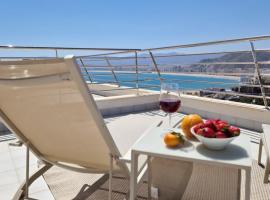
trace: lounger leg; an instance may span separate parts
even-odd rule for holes
[[[29,177],[28,182],[28,187],[38,178],[42,175],[53,166],[51,165],[46,163],[44,166],[39,169]],[[13,200],[18,200],[23,199],[21,198],[25,196],[26,182],[25,180],[25,182],[20,185],[22,186],[20,186],[12,199]]]
[[[270,162],[269,157],[267,157],[265,170],[264,179],[264,183],[268,183],[269,181],[268,180],[270,172]]]
[[[112,173],[113,169],[113,157],[114,156],[110,155],[110,163],[109,178],[109,192],[108,199],[111,200],[112,198],[112,186],[113,172]]]
[[[258,160],[258,164],[261,165],[261,161],[262,151],[263,142],[261,138],[260,140],[259,147]]]

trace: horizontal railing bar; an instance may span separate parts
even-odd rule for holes
[[[89,65],[85,67],[88,68],[94,68],[92,67],[97,68],[106,68],[104,67],[108,68],[108,66],[102,65]],[[110,66],[115,67],[137,67],[134,65],[121,65],[117,64],[119,65],[113,65],[113,64]],[[143,64],[145,65],[138,65],[138,67],[146,67],[150,65],[147,64]]]
[[[115,74],[120,75],[136,75],[136,73],[132,72],[133,71],[129,72],[123,72],[115,71]],[[90,70],[86,70],[89,72],[95,74],[93,73],[99,72],[97,73],[102,72],[111,72],[109,71],[102,71]],[[138,72],[138,74],[142,75],[146,73],[143,72]]]
[[[141,52],[148,51],[164,50],[167,49],[185,48],[197,47],[206,46],[222,44],[234,43],[245,42],[253,41],[264,40],[268,40],[270,39],[270,35],[267,35],[263,36],[249,37],[233,39],[224,40],[220,40],[207,42],[195,43],[179,45],[169,46],[153,48],[143,49],[142,48]]]
[[[160,84],[154,84],[144,83],[140,83],[140,85],[154,86],[159,86],[160,88]]]
[[[160,88],[159,84],[158,86],[152,85],[154,86],[143,86],[139,87],[142,89],[151,88]]]
[[[235,83],[221,82],[215,82],[207,81],[201,80],[203,81],[197,80],[187,80],[173,79],[169,79],[163,78],[163,80],[167,80],[177,82],[189,82],[200,83],[204,83],[219,84],[225,84],[230,85],[237,84],[237,85],[240,83]]]
[[[87,71],[92,72],[106,72],[104,73],[109,72],[111,73],[111,71],[107,70],[94,69],[92,68],[93,69],[89,68],[88,67]],[[130,72],[127,71],[129,70],[126,70],[122,72],[118,70],[114,71],[117,73],[131,73],[130,74],[134,73],[134,74],[137,72],[132,72],[132,70],[130,70]],[[144,71],[140,71],[140,74],[145,74],[150,72]]]
[[[254,98],[258,98],[262,99],[264,97],[257,95],[252,95],[240,93],[234,92],[226,92],[216,91],[201,89],[200,91],[211,93],[224,94],[226,94],[234,96],[240,96]],[[267,97],[265,98],[270,99],[270,97]]]
[[[135,87],[122,87],[124,88],[121,87],[119,88],[108,89],[100,90],[96,90],[99,91],[108,91],[123,90],[131,90],[136,89],[137,91],[137,88]],[[160,86],[148,86],[150,87],[145,86],[147,87],[142,87],[139,89],[152,88],[156,88]],[[93,91],[95,91],[94,89]]]
[[[118,82],[127,83],[138,82],[136,81],[140,82],[151,81],[156,80],[160,80],[156,78],[149,78],[147,79],[142,79],[136,80],[138,79],[134,80],[126,81],[122,80],[121,82],[121,80]]]
[[[239,50],[237,51],[225,51],[213,52],[209,52],[193,53],[188,53],[176,54],[160,55],[156,55],[154,56],[158,58],[161,57],[159,58],[174,57],[182,57],[189,56],[206,55],[223,54],[227,54],[232,53],[230,54],[237,53],[251,53],[251,51],[249,50]],[[257,49],[256,52],[270,52],[270,49]],[[143,56],[137,58],[150,58],[149,56],[147,57],[148,56],[141,57]]]
[[[100,80],[93,80],[95,81],[91,83],[87,83],[91,85],[92,84],[98,85],[101,84],[117,84],[119,83],[114,81],[110,82],[111,81],[106,82],[102,82],[102,80],[98,81]]]
[[[160,55],[156,55],[154,56],[158,58],[169,57],[177,57],[190,56],[203,55],[220,54],[237,53],[251,53],[251,51],[249,50],[240,50],[236,51],[226,51],[214,52],[210,52],[192,53],[188,53],[176,54]],[[133,59],[135,58],[131,56],[129,57],[113,57],[109,56],[111,57],[107,57],[108,59],[113,60],[120,60]],[[88,59],[91,59],[93,61],[101,61],[106,58],[102,57],[92,57]],[[270,49],[256,49],[256,52],[270,52]],[[138,59],[151,59],[151,57],[149,56],[138,56]],[[97,58],[97,60],[93,60],[96,58]],[[87,59],[86,57],[85,59]]]
[[[94,73],[90,74],[94,77],[95,76],[112,76],[112,74],[92,74]],[[87,76],[89,75],[84,75],[83,73],[83,76]]]
[[[128,74],[131,75],[136,75],[136,73],[132,72],[123,72],[115,71],[116,74],[119,75],[123,74],[128,75]],[[142,73],[137,73],[140,74],[144,74]]]
[[[137,88],[133,87],[125,87],[123,88],[119,87],[121,88],[117,87],[119,88],[108,89],[98,90],[96,91],[101,91],[105,92],[106,91],[113,91],[126,90],[132,90]]]
[[[29,46],[9,45],[0,45],[0,49],[26,49],[47,50],[82,50],[93,51],[91,50],[98,51],[119,51],[117,52],[113,52],[102,54],[87,55],[81,56],[76,56],[79,58],[86,58],[95,56],[110,55],[118,54],[129,53],[136,51],[140,52],[151,51],[170,49],[181,48],[186,48],[202,46],[207,46],[211,45],[224,44],[240,42],[254,41],[263,40],[270,40],[270,35],[266,35],[264,36],[249,37],[241,38],[224,40],[220,40],[207,42],[195,43],[179,45],[169,46],[154,48],[141,49],[123,48],[98,48],[78,47],[71,47],[51,46]]]
[[[0,49],[30,49],[47,50],[84,50],[107,51],[138,51],[141,49],[137,49],[121,48],[96,48],[78,47],[69,47],[51,46],[27,46],[9,45],[0,45]]]
[[[102,56],[111,55],[120,54],[118,55],[122,54],[131,53],[137,51],[141,51],[141,49],[130,49],[132,50],[127,50],[123,51],[110,53],[98,54],[91,55],[81,56],[75,56],[78,58],[83,58],[83,59],[87,58],[91,58],[93,56]]]
[[[238,85],[234,87],[243,86],[251,87],[258,88],[256,87],[260,88],[260,85],[254,85],[242,83],[236,83],[220,82],[216,82],[204,81],[188,80],[171,79],[170,79],[165,79],[163,80],[168,80],[176,82],[188,82],[203,83],[217,84],[228,85]],[[270,88],[270,85],[262,85],[266,88]]]
[[[171,64],[164,64],[158,63],[157,65],[171,66],[188,65],[254,65],[254,63],[252,62],[198,62],[194,63],[190,63],[192,64],[187,63],[183,63]],[[258,61],[259,64],[268,64],[266,65],[270,64],[270,62],[268,61]]]
[[[239,77],[239,79],[241,75],[250,76],[254,76],[254,72],[226,72],[228,73],[224,72],[219,72],[221,73],[217,72],[218,73],[210,72],[198,72],[200,71],[194,72],[173,72],[173,73],[169,71],[168,72],[164,71],[165,72],[160,71],[162,72],[160,73],[165,73],[166,76],[166,73],[173,75],[183,75],[192,76],[196,75],[213,76],[211,75],[216,76],[216,75],[219,76],[225,76],[223,77],[230,76]],[[255,69],[253,68],[248,68],[251,69]],[[156,72],[151,72],[154,73]],[[165,74],[161,74],[163,75]]]
[[[165,78],[162,80],[168,80],[176,82],[186,82],[203,83],[214,84],[231,85],[236,85],[233,87],[243,86],[258,88],[261,86],[259,85],[255,85],[239,83],[234,83],[222,82],[218,82],[202,81],[187,80],[171,79],[165,79]],[[138,82],[151,81],[156,80],[160,80],[157,78],[149,78],[147,79],[139,79]],[[131,80],[127,81],[123,80],[119,80],[119,82],[126,83],[130,83],[138,81],[136,80]],[[268,85],[264,85],[265,88],[270,88],[270,86]],[[113,83],[111,82],[102,82],[105,83]],[[88,75],[84,75],[82,76],[86,76]],[[112,82],[115,83],[117,82]]]
[[[252,61],[248,62],[202,62],[188,63],[184,63],[178,62],[180,63],[175,63],[167,64],[157,63],[157,65],[162,66],[171,66],[188,65],[254,65],[254,62],[250,62]],[[93,65],[89,66],[84,67],[86,68],[108,68],[108,66],[104,66]],[[112,67],[137,67],[134,65],[112,65]],[[270,61],[258,61],[259,64],[263,64],[268,65],[270,64]],[[151,65],[146,65],[147,64],[143,65],[138,65],[138,67],[148,67]]]
[[[126,56],[122,57],[124,56],[118,57],[111,57],[113,56],[108,57],[110,56],[106,57],[110,60],[121,60],[134,59],[134,57],[132,56]],[[93,56],[89,57],[90,56],[82,58],[85,60],[98,61],[102,61],[106,58],[101,56],[95,57],[96,56],[91,57]],[[150,57],[145,57],[148,58]]]
[[[134,80],[136,79],[132,80],[119,80],[120,83],[133,83],[138,81],[139,82],[146,82],[147,81],[160,80],[156,78],[148,78],[146,79],[142,79],[136,80],[138,79]],[[109,81],[107,81],[109,82],[101,80],[103,84],[104,83],[113,83]],[[82,75],[85,76],[87,77],[87,75]],[[117,82],[112,82],[115,83]]]

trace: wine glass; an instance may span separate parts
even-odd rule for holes
[[[160,96],[159,101],[160,109],[167,113],[169,117],[169,129],[173,129],[172,125],[171,124],[171,114],[177,111],[179,108],[181,104],[179,89],[179,84],[175,83],[162,83],[161,85]]]

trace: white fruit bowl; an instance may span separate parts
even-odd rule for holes
[[[199,135],[194,132],[194,127],[191,128],[191,133],[204,145],[209,149],[214,150],[221,150],[223,149],[237,137],[239,136],[237,136],[229,138],[207,138],[203,136]]]

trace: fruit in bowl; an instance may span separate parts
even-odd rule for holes
[[[187,138],[192,138],[194,137],[192,133],[191,132],[191,127],[193,127],[193,126],[203,122],[202,118],[197,114],[192,114],[185,116],[181,124],[181,127],[184,133]]]
[[[192,127],[191,130],[192,134],[209,149],[218,150],[224,149],[224,148],[238,136],[240,135],[240,130],[238,127],[232,126],[226,121],[218,119],[215,119],[211,120],[207,120]]]
[[[167,146],[170,147],[176,147],[182,144],[184,144],[185,140],[182,134],[181,136],[181,133],[178,133],[176,132],[173,131],[166,133],[164,137],[164,141]]]

